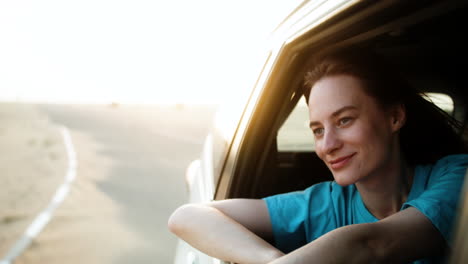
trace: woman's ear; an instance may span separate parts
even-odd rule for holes
[[[393,132],[397,132],[402,128],[406,121],[406,109],[404,105],[402,104],[397,104],[391,108],[390,114],[391,116],[391,127]]]

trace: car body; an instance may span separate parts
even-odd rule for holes
[[[468,100],[464,65],[467,60],[466,45],[461,28],[463,18],[467,10],[467,1],[389,1],[316,0],[303,2],[277,27],[272,36],[271,45],[263,67],[250,93],[241,96],[230,106],[222,106],[215,119],[214,125],[206,139],[201,157],[190,164],[186,176],[189,193],[189,202],[203,202],[231,198],[259,198],[274,194],[303,189],[315,183],[332,179],[331,174],[314,152],[313,138],[307,124],[307,109],[299,89],[301,85],[304,65],[309,56],[325,49],[358,45],[374,50],[398,65],[412,85],[424,92],[434,94],[434,98],[442,98],[442,107],[466,126],[468,117]],[[461,203],[454,248],[450,263],[468,263],[468,199],[465,188],[463,199]],[[175,263],[223,263],[196,250],[183,241],[179,241]]]

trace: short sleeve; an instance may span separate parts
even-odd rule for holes
[[[311,213],[316,214],[321,214],[325,210],[332,211],[330,192],[330,182],[325,182],[313,186],[303,191],[276,195],[265,198],[272,225],[275,242],[275,246],[283,252],[288,253],[304,245],[309,241],[308,236],[310,223]],[[314,205],[316,203],[320,204],[321,209]],[[312,197],[315,202],[312,206]],[[314,207],[312,211],[311,206]],[[315,225],[320,223],[313,223]]]
[[[451,233],[455,218],[460,194],[468,164],[468,155],[451,155],[439,160],[432,168],[428,167],[422,169],[428,170],[429,176],[426,181],[425,189],[419,197],[409,201],[403,205],[403,209],[411,206],[416,208],[426,216],[441,233],[449,244],[451,240]]]

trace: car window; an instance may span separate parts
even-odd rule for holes
[[[279,152],[314,152],[314,138],[311,131],[309,127],[309,120],[307,104],[303,98],[301,98],[291,113],[278,132],[277,139],[277,146]]]
[[[442,93],[425,93],[425,94],[424,98],[427,100],[432,102],[440,108],[449,114],[452,115],[454,110],[454,104],[453,100],[449,95]]]

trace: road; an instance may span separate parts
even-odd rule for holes
[[[183,178],[186,167],[191,160],[199,156],[204,137],[208,131],[214,112],[214,107],[163,106],[89,105],[37,105],[40,110],[48,115],[54,123],[67,126],[71,131],[79,159],[77,179],[92,179],[83,183],[77,182],[76,190],[65,201],[63,207],[36,240],[32,247],[19,258],[18,263],[113,263],[117,264],[172,263],[176,241],[175,237],[167,231],[166,224],[170,213],[178,206],[186,201],[186,191]],[[93,142],[94,148],[85,149],[86,141]],[[95,190],[98,194],[91,194],[91,190]]]

